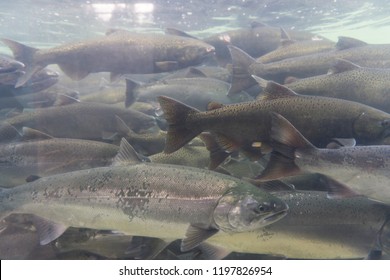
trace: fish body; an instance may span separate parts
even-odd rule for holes
[[[316,148],[295,129],[286,119],[279,115],[273,115],[271,136],[274,141],[281,144],[275,146],[275,151],[284,155],[283,159],[275,153],[271,158],[270,162],[266,169],[262,175],[263,179],[267,179],[288,176],[301,170],[318,173],[325,175],[325,180],[328,186],[328,192],[330,197],[340,197],[358,194],[363,195],[371,199],[390,204],[390,146],[383,145],[379,146],[365,146],[343,147],[336,149],[320,149]]]
[[[32,48],[8,39],[2,39],[3,43],[10,47],[13,52],[16,59],[20,60],[26,64],[26,74],[18,80],[17,87],[22,85],[28,81],[32,74],[50,64],[56,64],[72,79],[79,80],[91,73],[102,72],[111,72],[113,76],[129,73],[138,74],[145,74],[159,72],[166,72],[198,64],[208,55],[214,51],[213,47],[201,41],[190,38],[169,35],[132,33],[127,31],[119,30],[106,36],[78,42],[66,44],[53,48],[42,50]]]
[[[232,81],[232,86],[228,93],[231,94],[244,90],[256,84],[251,75],[259,76],[265,79],[272,80],[283,84],[288,77],[304,78],[313,76],[326,74],[328,71],[338,59],[342,59],[350,61],[363,67],[376,68],[390,68],[390,44],[369,44],[355,39],[341,37],[333,50],[284,59],[268,63],[264,63],[257,61],[250,55],[244,51],[236,47],[232,46],[228,46],[232,59],[233,68]]]
[[[297,57],[307,55],[316,54],[333,50],[335,47],[335,43],[331,41],[323,39],[324,40],[313,40],[293,41],[291,40],[283,41],[280,47],[262,56],[257,58],[256,61],[263,63],[268,63],[278,61],[289,58]]]
[[[220,235],[211,238],[206,242],[230,251],[263,254],[283,255],[288,258],[303,259],[345,259],[366,258],[371,250],[376,247],[377,238],[383,240],[382,249],[388,250],[389,232],[381,231],[382,226],[389,224],[387,218],[390,210],[388,206],[360,197],[336,200],[327,198],[326,192],[306,191],[283,191],[272,193],[282,199],[289,205],[289,214],[282,220],[274,224],[255,231],[240,233],[234,236]]]
[[[48,139],[34,141],[25,141],[13,143],[0,144],[0,186],[7,187],[12,187],[26,183],[27,178],[32,175],[42,177],[83,169],[87,169],[102,166],[106,166],[111,164],[119,149],[117,146],[105,143],[94,141],[74,139],[56,138]]]
[[[67,227],[83,227],[95,229],[110,229],[133,235],[156,237],[173,240],[186,237],[182,244],[182,250],[189,250],[212,235],[220,231],[233,233],[257,228],[278,220],[284,216],[288,208],[284,202],[246,182],[210,171],[180,166],[138,163],[134,165],[103,167],[66,173],[42,178],[30,183],[2,191],[0,195],[0,213],[3,218],[12,213],[28,213],[39,217],[35,224],[39,228],[45,224],[50,224],[53,230],[40,232],[41,244],[46,244],[61,235]]]
[[[247,94],[243,93],[231,96],[227,96],[227,93],[230,87],[230,84],[219,80],[203,77],[205,78],[191,78],[171,79],[144,85],[139,85],[131,80],[127,80],[126,93],[126,106],[131,105],[133,101],[146,102],[155,102],[158,96],[164,95],[178,100],[184,103],[203,111],[207,110],[207,107],[210,102],[216,102],[224,104],[229,104],[252,100],[252,98]]]
[[[388,69],[362,67],[344,60],[339,60],[331,69],[331,73],[297,80],[285,86],[300,94],[332,97],[344,99],[362,103],[382,110],[386,112],[390,112],[390,70]]]
[[[23,73],[19,71],[14,72],[13,78],[4,83],[0,83],[0,108],[22,108],[32,106],[31,104],[43,103],[42,104],[48,103],[46,106],[50,105],[50,101],[54,98],[49,97],[50,93],[46,92],[38,94],[33,93],[38,93],[54,85],[58,82],[58,73],[45,69],[43,69],[35,73],[29,81],[21,87],[15,88],[15,85],[18,79]],[[52,92],[51,96],[53,96]]]
[[[222,106],[213,110],[202,112],[167,97],[158,97],[169,126],[165,150],[168,153],[175,151],[203,131],[209,131],[217,136],[217,141],[223,150],[232,151],[240,149],[251,154],[256,153],[258,145],[262,149],[260,142],[269,142],[269,135],[271,127],[271,112],[278,112],[287,118],[311,141],[319,146],[325,146],[334,138],[355,138],[358,143],[369,143],[375,139],[382,139],[390,132],[389,123],[390,115],[384,112],[359,103],[339,99],[331,98],[297,95],[285,87],[273,82],[267,82],[265,88],[266,94],[264,98],[250,102]]]
[[[278,61],[266,64],[255,62],[249,66],[249,72],[254,75],[279,82],[283,82],[286,77],[291,76],[302,78],[318,75],[326,74],[328,70],[334,63],[338,59],[343,59],[348,60],[363,67],[378,68],[390,68],[390,44],[377,44],[379,45],[370,44],[366,45],[341,50],[337,50],[321,53],[308,55],[285,59]]]
[[[105,132],[113,134],[117,132],[116,125],[116,115],[125,121],[128,126],[136,131],[149,128],[155,125],[155,118],[136,111],[117,107],[113,105],[100,104],[96,103],[84,103],[80,102],[64,106],[51,107],[23,113],[19,115],[8,119],[0,127],[0,134],[10,125],[20,130],[24,127],[29,127],[41,131],[54,137],[64,138],[87,139],[102,139]],[[3,141],[9,141],[6,137]]]
[[[218,58],[223,59],[229,58],[229,53],[227,45],[233,45],[243,50],[254,57],[258,57],[276,49],[280,46],[281,39],[281,31],[279,27],[272,27],[257,23],[252,23],[251,27],[232,30],[213,35],[203,39],[205,42],[214,46],[216,50],[216,54]],[[303,32],[291,31],[290,35],[292,40],[293,39],[301,40],[303,39],[310,40],[314,35],[307,32]]]

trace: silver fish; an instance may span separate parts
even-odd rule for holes
[[[118,166],[104,167],[66,173],[42,178],[33,182],[0,192],[0,207],[1,219],[12,213],[27,213],[35,215],[34,222],[40,237],[40,244],[46,244],[58,237],[70,226],[114,230],[133,235],[156,237],[173,240],[183,238],[181,249],[185,251],[192,249],[211,236],[220,232],[233,233],[256,229],[277,221],[286,215],[288,207],[284,202],[244,181],[210,171],[180,166],[138,163],[134,165],[128,165],[128,158],[134,156],[134,150],[123,140],[121,150],[117,157]],[[119,165],[123,161],[127,162],[125,166]]]
[[[368,198],[390,204],[390,146],[383,145],[377,146],[365,146],[343,147],[336,149],[319,149],[315,147],[290,123],[280,115],[274,114],[272,120],[271,138],[276,142],[274,149],[275,153],[271,157],[270,161],[266,169],[261,176],[262,179],[275,179],[292,175],[299,174],[302,170],[319,173],[326,175],[324,178],[329,189],[328,194],[331,197],[339,197],[350,196],[356,194],[367,196]]]

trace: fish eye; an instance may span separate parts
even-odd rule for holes
[[[270,210],[269,207],[269,205],[264,204],[260,204],[254,209],[254,213],[255,212],[259,214]]]
[[[387,127],[390,126],[390,120],[388,119],[384,120],[381,122],[381,124],[383,127]]]

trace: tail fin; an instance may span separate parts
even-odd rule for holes
[[[256,85],[256,81],[253,79],[249,70],[250,65],[256,62],[256,60],[242,50],[236,47],[232,46],[228,46],[231,55],[232,61],[232,79],[231,86],[228,92],[227,96],[233,95],[254,85]]]
[[[38,49],[31,47],[25,45],[15,41],[8,39],[3,38],[1,41],[10,48],[14,55],[15,59],[22,62],[26,65],[25,70],[25,74],[20,77],[16,83],[15,88],[19,87],[23,85],[37,72],[42,69],[46,66],[36,65],[34,62],[34,56]]]
[[[191,129],[186,126],[186,120],[189,114],[195,114],[199,112],[199,110],[186,105],[180,102],[165,96],[159,96],[158,100],[162,109],[164,113],[164,116],[168,123],[168,132],[164,152],[169,153],[175,152],[189,142],[199,134],[203,131],[195,128]]]
[[[264,172],[260,175],[258,179],[265,180],[270,180],[301,174],[302,172],[295,163],[295,155],[294,153],[297,148],[301,148],[316,149],[289,121],[279,114],[273,113],[272,116],[272,126],[270,135],[273,147],[273,151],[269,162]]]

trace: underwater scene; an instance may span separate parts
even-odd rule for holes
[[[0,259],[155,259],[162,260],[241,259],[390,259],[390,38],[390,5],[387,1],[251,0],[140,0],[136,1],[74,0],[0,1]]]

